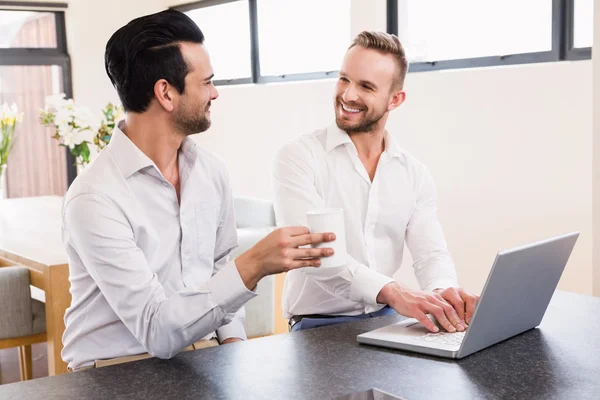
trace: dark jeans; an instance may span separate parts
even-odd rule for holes
[[[375,317],[391,315],[395,315],[396,313],[391,307],[387,306],[377,312],[352,316],[323,316],[313,317],[309,316],[302,318],[302,320],[294,324],[291,328],[292,332],[336,324],[348,322],[352,322]]]

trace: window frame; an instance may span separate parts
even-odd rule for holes
[[[565,3],[564,15],[565,31],[565,35],[563,43],[564,49],[564,60],[582,60],[591,59],[591,54],[592,50],[591,47],[586,47],[578,48],[574,47],[574,35],[575,23],[574,16],[575,0],[566,0]]]
[[[568,60],[585,60],[591,58],[591,48],[573,48],[574,13],[574,0],[552,0],[552,46],[550,51],[525,53],[500,56],[493,56],[457,59],[410,63],[409,72],[418,72],[453,69],[511,65],[547,62],[554,62]],[[398,0],[387,0],[387,32],[398,35]]]
[[[276,75],[262,75],[260,65],[259,39],[258,30],[258,7],[257,0],[203,0],[172,7],[170,8],[182,12],[184,12],[239,1],[247,1],[249,7],[251,58],[251,66],[252,76],[249,78],[241,78],[226,80],[214,80],[215,86],[224,85],[251,84],[296,81],[325,79],[337,77],[339,70],[325,71],[318,71],[306,73],[295,73]]]
[[[577,48],[573,47],[574,25],[574,0],[552,0],[552,45],[549,51],[458,59],[442,60],[430,62],[416,62],[410,63],[409,72],[421,72],[441,70],[510,65],[577,60],[591,60],[591,47]],[[238,1],[247,1],[249,6],[251,58],[252,77],[226,80],[216,80],[214,85],[226,85],[249,84],[327,79],[337,77],[339,71],[319,71],[308,73],[297,73],[277,75],[262,75],[260,71],[257,0],[203,0],[172,7],[170,8],[183,12]],[[398,0],[386,0],[386,12],[387,32],[398,35]]]
[[[251,76],[244,78],[237,78],[218,80],[214,80],[213,83],[216,86],[237,85],[255,83],[255,63],[258,64],[258,49],[254,38],[253,25],[255,20],[252,15],[252,0],[249,3],[250,47],[251,58],[249,61],[251,65]],[[185,12],[207,8],[240,1],[247,1],[245,0],[203,0],[172,7],[169,8],[171,9],[185,13]]]
[[[54,14],[55,18],[55,22],[57,45],[55,48],[18,48],[0,49],[0,66],[61,66],[63,91],[68,98],[73,98],[73,88],[72,81],[71,62],[67,47],[66,25],[65,18],[65,11],[69,4],[60,3],[22,2],[8,1],[0,1],[0,11],[29,11],[50,12]],[[65,148],[66,159],[67,181],[68,187],[74,181],[77,175],[76,158]]]

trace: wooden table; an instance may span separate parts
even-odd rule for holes
[[[0,200],[0,267],[17,264],[27,267],[30,271],[31,285],[44,291],[48,348],[48,371],[50,376],[67,373],[67,364],[61,359],[62,343],[62,336],[65,329],[64,320],[65,311],[70,305],[71,301],[68,264],[66,252],[61,241],[61,206],[62,198],[56,196]]]

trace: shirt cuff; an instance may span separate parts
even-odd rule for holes
[[[242,322],[239,318],[234,318],[231,322],[218,328],[216,332],[218,339],[220,343],[229,338],[238,338],[243,340],[247,340],[245,329]]]
[[[394,281],[394,279],[362,265],[356,270],[351,284],[350,293],[350,298],[352,301],[361,302],[374,306],[378,305],[377,301],[377,297],[382,288],[387,284]]]
[[[214,300],[225,313],[235,313],[248,301],[256,296],[257,294],[247,289],[240,276],[234,261],[232,261],[227,264],[208,281],[208,286]]]
[[[446,278],[447,279],[437,279],[432,282],[422,289],[427,292],[433,292],[433,290],[438,289],[445,289],[458,286],[457,282],[455,280]]]

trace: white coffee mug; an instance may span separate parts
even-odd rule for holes
[[[344,213],[342,208],[331,208],[327,209],[319,209],[306,212],[307,223],[311,233],[333,233],[337,236],[334,241],[311,245],[314,248],[333,248],[334,255],[321,258],[321,268],[326,267],[337,267],[346,264],[346,260],[347,256],[345,234]]]

